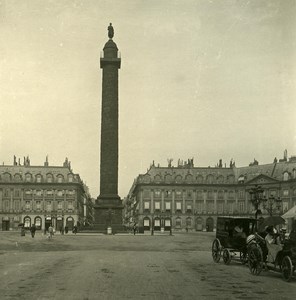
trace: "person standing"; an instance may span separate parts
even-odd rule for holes
[[[36,230],[36,228],[35,224],[32,224],[31,228],[30,229],[31,234],[32,238],[34,238]]]
[[[51,239],[52,239],[53,235],[53,228],[51,224],[48,229],[49,234],[48,238]]]
[[[65,234],[69,233],[68,232],[68,226],[66,224],[65,229]]]
[[[75,234],[76,234],[78,230],[76,224],[73,228],[72,232]]]

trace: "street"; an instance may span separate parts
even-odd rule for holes
[[[152,299],[295,299],[296,293],[296,278],[288,283],[283,280],[280,273],[265,271],[258,276],[251,275],[248,268],[237,261],[233,261],[227,266],[221,261],[217,264],[213,262],[211,255],[211,244],[216,234],[203,232],[181,233],[170,236],[166,233],[161,235],[125,235],[71,234],[65,235],[55,234],[52,240],[47,239],[42,233],[38,232],[33,240],[29,234],[22,238],[19,232],[0,232],[0,299]]]

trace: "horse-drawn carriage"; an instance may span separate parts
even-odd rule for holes
[[[278,235],[277,237],[275,233],[275,239],[281,238],[282,242],[282,248],[279,250],[274,258],[270,254],[270,246],[260,234],[256,233],[248,237],[248,263],[250,271],[253,275],[259,275],[263,268],[274,271],[281,272],[283,277],[286,281],[290,281],[292,279],[296,264],[296,231],[294,232],[292,231],[287,239],[283,236]]]
[[[247,247],[246,238],[255,232],[256,220],[252,218],[240,217],[229,216],[229,217],[224,216],[222,217],[218,217],[217,222],[216,237],[212,244],[212,255],[214,262],[219,262],[222,256],[223,260],[225,264],[229,264],[232,259],[239,259],[242,263],[246,263],[248,254]]]

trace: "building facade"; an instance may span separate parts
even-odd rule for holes
[[[92,210],[91,199],[87,188],[78,175],[73,173],[70,163],[67,158],[62,166],[49,166],[47,158],[43,166],[31,166],[28,156],[22,165],[14,159],[13,165],[0,165],[0,217],[2,230],[16,230],[20,224],[24,224],[24,228],[28,228],[34,223],[37,229],[42,230],[47,229],[51,224],[57,231],[66,226],[71,230],[75,224],[80,228],[84,226],[86,222],[92,223],[93,213],[87,210]]]
[[[152,230],[157,231],[171,230],[175,231],[194,230],[200,231],[204,230],[213,231],[216,226],[217,216],[222,215],[236,215],[254,217],[254,208],[251,203],[249,191],[257,185],[261,186],[263,190],[263,196],[268,199],[280,197],[281,202],[279,210],[275,207],[273,213],[278,214],[283,213],[296,204],[296,157],[287,158],[286,152],[282,160],[275,159],[273,163],[261,165],[255,160],[249,166],[237,168],[232,161],[229,167],[222,166],[222,161],[214,167],[194,167],[193,160],[183,163],[179,161],[177,167],[172,166],[170,160],[167,167],[156,166],[152,164],[146,174],[139,175],[135,180],[127,196],[124,200],[124,219],[126,227],[131,227],[134,223],[138,225],[140,232]],[[268,215],[267,209],[260,207],[263,214]]]

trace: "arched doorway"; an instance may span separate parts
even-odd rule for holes
[[[187,217],[186,220],[186,227],[187,229],[191,229],[192,227],[192,218],[191,217]]]
[[[10,226],[10,222],[9,217],[6,217],[6,216],[2,218],[2,230],[5,231],[9,231]]]
[[[212,232],[214,228],[214,221],[212,217],[208,217],[206,221],[206,229],[208,232]]]
[[[166,218],[164,221],[164,230],[166,231],[170,231],[171,229],[171,219],[170,218]]]
[[[155,218],[154,221],[154,231],[160,231],[161,229],[161,225],[160,218]]]
[[[24,228],[29,229],[31,226],[31,218],[29,216],[25,216],[27,217],[24,217]]]
[[[200,217],[199,216],[196,220],[196,231],[202,231],[203,229],[203,219]]]
[[[74,219],[72,217],[68,217],[66,221],[66,226],[67,226],[69,231],[72,231],[74,226]]]
[[[150,230],[150,221],[149,217],[145,217],[143,220],[143,222],[144,232],[146,230]]]
[[[49,226],[53,225],[52,224],[52,218],[50,217],[46,217],[45,220],[45,230],[48,231]]]
[[[34,223],[36,227],[37,230],[41,230],[42,226],[42,221],[41,217],[37,216],[38,217],[35,217]]]
[[[56,229],[60,231],[63,229],[63,218],[61,217],[57,217],[56,224]]]

